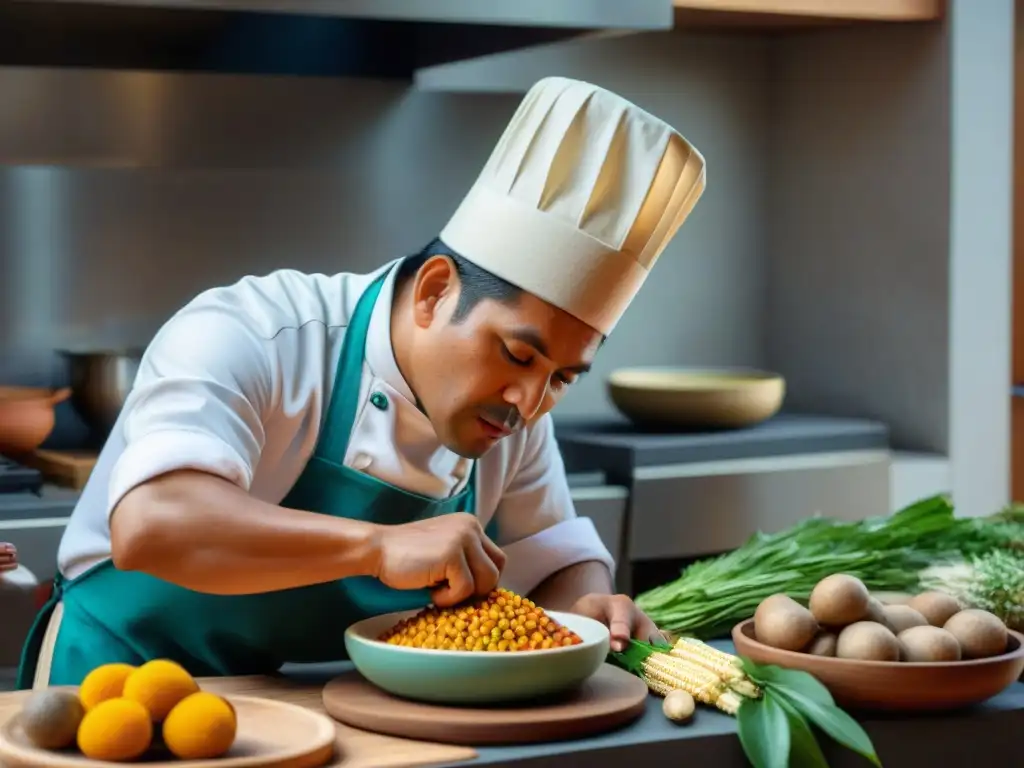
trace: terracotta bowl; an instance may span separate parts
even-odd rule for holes
[[[748,427],[770,418],[780,409],[785,395],[785,383],[782,377],[773,373],[749,369],[698,369],[667,367],[621,368],[610,373],[607,384],[610,398],[620,412],[636,424],[685,429],[712,429]]]
[[[41,388],[19,387],[0,387],[0,454],[15,456],[32,452],[42,444],[53,430],[55,423],[54,407],[69,397],[72,391],[67,388],[57,390]]]
[[[806,671],[814,676],[830,691],[837,703],[844,708],[881,711],[928,711],[951,710],[979,703],[996,695],[1018,680],[1024,668],[1024,635],[1011,631],[1007,651],[1003,655],[979,660],[939,663],[879,662],[820,657],[772,648],[757,641],[754,636],[754,620],[749,619],[733,627],[732,637],[738,654],[756,663]]]

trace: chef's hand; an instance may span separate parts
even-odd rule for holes
[[[609,627],[611,650],[618,652],[625,649],[627,641],[632,638],[656,644],[663,644],[669,641],[668,636],[659,630],[653,622],[635,604],[628,596],[594,593],[581,598],[571,607],[569,612],[586,616],[601,622]]]
[[[401,525],[381,527],[377,578],[389,587],[408,590],[430,588],[434,604],[440,607],[450,606],[477,595],[485,595],[496,587],[506,560],[504,553],[486,535],[476,516],[464,513],[455,513]]]
[[[0,573],[11,571],[17,568],[17,551],[13,544],[0,542]]]

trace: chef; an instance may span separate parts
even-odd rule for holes
[[[283,664],[343,659],[345,627],[366,617],[435,604],[445,607],[503,585],[551,609],[570,610],[606,622],[616,649],[631,636],[649,640],[657,630],[626,596],[613,594],[613,560],[589,520],[575,514],[549,411],[583,375],[705,187],[704,159],[667,124],[602,87],[553,76],[529,90],[479,177],[438,238],[414,256],[386,264],[370,274],[304,274],[288,269],[201,293],[165,323],[146,350],[136,381],[63,536],[53,598],[40,615],[23,652],[19,688],[76,683],[101,663],[173,658],[196,676],[272,673]]]

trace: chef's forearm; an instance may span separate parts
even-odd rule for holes
[[[614,585],[612,577],[607,566],[599,561],[587,561],[564,568],[546,579],[530,595],[530,599],[546,609],[566,611],[583,596],[596,593],[603,594],[612,594]]]
[[[112,560],[119,569],[143,572],[197,591],[218,594],[248,594],[280,590],[376,572],[377,530],[372,524],[286,508],[259,501],[226,480],[202,472],[184,471],[161,476],[127,493],[111,516]]]

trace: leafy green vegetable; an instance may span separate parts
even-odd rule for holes
[[[745,700],[737,714],[739,738],[744,751],[754,768],[787,768],[789,763],[790,745],[790,728],[786,712],[771,693],[767,690],[760,700]]]
[[[787,669],[773,665],[756,665],[748,659],[741,657],[745,673],[755,682],[763,687],[797,691],[824,706],[836,706],[831,693],[812,675],[804,671]]]
[[[837,742],[868,759],[877,766],[881,764],[868,735],[854,719],[838,707],[824,705],[793,688],[775,688],[775,692],[794,707],[809,721],[829,735]]]
[[[826,733],[838,743],[862,755],[877,766],[882,766],[868,735],[858,723],[835,704],[831,693],[815,678],[805,671],[786,669],[772,665],[759,665],[741,656],[744,672],[763,688],[764,696],[761,701],[747,701],[741,706],[740,716],[745,708],[757,710],[763,701],[773,700],[786,716],[787,735],[784,742],[790,753],[790,760],[794,766],[808,766],[813,768],[827,764],[811,728],[812,724]],[[753,710],[746,717],[755,718]],[[745,742],[744,750],[750,753]],[[776,746],[769,743],[766,748]]]
[[[839,571],[859,577],[870,590],[917,591],[921,572],[935,563],[956,560],[1002,548],[1011,548],[1024,540],[1024,509],[1008,508],[989,518],[958,518],[948,496],[940,495],[921,500],[892,515],[848,523],[821,517],[810,517],[776,534],[756,533],[738,550],[688,566],[676,580],[639,595],[636,602],[658,626],[671,631],[707,639],[727,634],[733,625],[753,615],[760,601],[778,591],[806,604],[815,585],[826,576]]]
[[[828,763],[815,736],[806,720],[795,707],[783,698],[777,697],[779,704],[786,712],[790,733],[790,768],[828,768]]]

